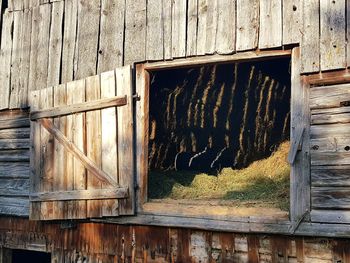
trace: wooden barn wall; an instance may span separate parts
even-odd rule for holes
[[[47,252],[53,253],[51,262],[63,263],[72,262],[124,262],[216,262],[317,262],[321,263],[332,262],[349,262],[350,254],[349,240],[326,238],[300,237],[294,237],[271,235],[239,234],[160,227],[133,226],[93,223],[81,223],[69,229],[59,224],[48,224],[37,222],[30,222],[23,219],[1,217],[0,222],[0,254],[11,254],[11,249],[23,249]],[[3,261],[3,263],[12,261]]]

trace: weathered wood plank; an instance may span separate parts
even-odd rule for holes
[[[311,88],[310,91],[310,105],[311,109],[324,108],[338,107],[343,106],[348,106],[345,104],[350,104],[350,94],[349,92],[350,88],[350,84],[341,84],[339,85],[323,86]]]
[[[312,187],[311,191],[312,203],[312,208],[319,209],[350,209],[350,188],[344,187],[340,187],[336,188],[332,187]]]
[[[123,188],[117,187],[119,188],[107,188],[99,189],[79,190],[65,191],[43,192],[37,193],[30,195],[30,201],[57,201],[78,200],[91,200],[98,199],[102,200],[103,199],[124,198],[128,197],[128,188]],[[0,193],[1,195],[2,182],[0,185]]]
[[[163,48],[164,50],[164,59],[171,59],[172,57],[172,15],[171,17],[172,9],[172,1],[166,0],[162,0],[163,9],[162,13],[163,29],[163,38],[164,44]]]
[[[295,160],[298,149],[302,141],[303,136],[305,129],[305,128],[302,123],[300,125],[295,127],[293,136],[293,140],[291,143],[291,144],[288,156],[288,162],[291,164],[293,164]]]
[[[341,124],[334,124],[316,125],[312,125],[310,131],[311,139],[317,139],[330,137],[337,136],[342,137],[346,137],[350,136],[350,133],[349,124],[343,124],[339,123]]]
[[[25,9],[23,15],[22,40],[22,47],[21,45],[22,53],[22,57],[20,71],[20,80],[19,101],[19,105],[22,109],[28,106],[28,90],[29,80],[30,62],[31,42],[32,20],[32,11],[28,9]]]
[[[197,0],[189,0],[187,4],[188,5],[187,12],[187,27],[186,52],[186,56],[192,56],[197,54],[197,34],[198,14],[198,5],[199,1]]]
[[[313,111],[312,112],[311,119],[311,123],[314,124],[328,124],[345,123],[349,123],[350,121],[350,107],[343,107],[339,108],[321,109]]]
[[[197,17],[198,15],[197,22],[197,44],[196,42],[197,55],[205,55],[206,51],[206,31],[207,27],[208,11],[208,0],[198,0],[197,9],[198,7],[198,11]]]
[[[99,40],[98,63],[98,67],[97,72],[100,73],[109,70],[113,69],[123,64],[123,50],[124,28],[125,1],[123,0],[113,1],[103,0],[101,8],[101,16],[100,35]]]
[[[346,23],[345,16],[345,0],[328,0],[324,1],[320,1],[320,60],[321,70],[328,70],[342,68],[346,68],[346,36],[345,27]]]
[[[66,188],[66,176],[65,172],[66,162],[66,158],[65,160],[66,155],[65,150],[62,144],[56,139],[54,140],[54,144],[53,175],[54,173],[53,189],[54,191],[65,190]],[[62,84],[54,87],[54,102],[53,106],[55,107],[62,106],[66,105],[66,85]],[[53,217],[57,219],[60,218],[64,218],[64,202],[53,202]],[[53,119],[53,123],[63,134],[66,129],[66,117],[62,117]]]
[[[30,193],[40,192],[40,179],[41,175],[40,170],[41,163],[40,152],[41,145],[40,136],[41,136],[40,129],[40,124],[31,121],[30,138],[31,147],[30,150]],[[29,215],[31,220],[40,220],[40,210],[41,210],[39,202],[31,202],[30,205]],[[30,93],[29,102],[32,110],[38,110],[40,101],[40,91],[38,90]]]
[[[282,5],[283,11],[283,45],[295,44],[300,42],[301,38],[302,15],[302,7],[301,9],[302,1],[300,0],[284,0]]]
[[[126,0],[125,13],[125,40],[124,47],[125,45],[124,55],[124,65],[131,64],[136,61],[144,61],[146,57],[146,43],[145,45],[146,37],[146,0]]]
[[[102,163],[102,159],[101,138],[102,134],[101,127],[101,110],[96,110],[98,111],[86,112],[86,143],[87,157],[90,159],[101,169]],[[86,101],[92,101],[100,99],[101,95],[100,79],[99,75],[86,78]],[[87,201],[87,217],[91,218],[96,217],[101,217],[101,206],[102,206],[100,201]],[[87,171],[87,189],[97,189],[101,188],[101,183],[91,172]]]
[[[217,30],[218,16],[218,0],[207,1],[207,7],[208,13],[206,23],[207,21],[206,30],[206,54],[213,54],[215,51],[216,34]]]
[[[10,128],[12,129],[0,129],[0,139],[14,139],[29,138],[30,130],[30,128],[14,128],[16,129]]]
[[[2,178],[0,181],[0,195],[1,197],[5,196],[10,197],[28,197],[29,195],[29,178],[23,179],[16,179],[10,178],[12,179],[6,179]]]
[[[52,191],[53,189],[54,173],[53,175],[54,153],[54,138],[52,134],[41,126],[41,148],[40,153],[41,163],[40,170],[41,168],[40,177],[40,191]],[[42,89],[40,91],[40,108],[43,109],[53,106],[53,89],[51,86],[50,88]],[[53,215],[53,202],[41,202],[41,219],[50,219]]]
[[[29,208],[29,199],[27,198],[21,198],[5,197],[1,197],[0,200],[0,214],[6,215],[23,216],[28,216]]]
[[[12,12],[5,11],[2,17],[1,45],[0,52],[0,80],[1,86],[0,90],[2,95],[0,97],[0,110],[8,108],[9,104],[10,88],[10,81],[11,63],[12,41],[12,34],[13,16]]]
[[[217,53],[222,54],[229,54],[235,52],[236,34],[236,0],[222,0],[218,2],[218,19],[217,23],[216,42],[216,46],[215,48]]]
[[[29,144],[29,139],[9,139],[7,140],[0,140],[0,150],[13,149],[29,149],[30,142]]]
[[[30,153],[29,155],[29,150],[25,149],[21,150],[17,150],[2,150],[0,153],[0,162],[22,162],[29,161]]]
[[[10,87],[9,108],[11,109],[15,108],[19,108],[20,104],[19,102],[20,98],[19,96],[20,88],[20,70],[22,61],[23,53],[22,45],[23,39],[22,40],[23,17],[23,11],[18,11],[13,13],[13,41],[12,45],[11,66],[11,76]]]
[[[236,47],[237,51],[249,50],[257,48],[258,44],[259,24],[259,0],[246,1],[244,0],[237,0],[237,13],[236,11],[237,19],[237,28],[236,35],[237,33],[236,42]]]
[[[117,108],[117,124],[118,128],[117,132],[118,150],[118,162],[119,182],[120,186],[129,188],[130,198],[119,201],[119,214],[124,215],[130,215],[134,214],[135,207],[134,196],[134,180],[133,176],[134,174],[133,147],[134,143],[133,124],[133,119],[132,78],[131,66],[125,66],[125,67],[116,69],[116,84],[117,88],[116,95],[121,96],[128,96],[128,101],[127,106]]]
[[[102,143],[101,141],[102,149],[102,170],[109,174],[113,178],[118,182],[118,156],[119,154],[117,150],[117,115],[116,108],[110,108],[101,110],[101,117]],[[115,71],[110,71],[101,74],[101,98],[106,98],[111,97],[116,95],[116,86]],[[107,200],[103,201],[102,212],[102,216],[118,216],[118,200]],[[107,187],[104,183],[102,187]]]
[[[62,52],[62,38],[63,40],[62,32],[63,20],[64,4],[64,0],[59,2],[52,2],[51,25],[50,29],[49,50],[48,71],[47,86],[51,86],[58,85],[60,81],[61,58]]]
[[[146,44],[146,60],[162,60],[164,56],[163,55],[164,50],[163,45],[164,47],[163,34],[163,6],[159,0],[147,0],[147,30],[146,37],[147,35]]]
[[[350,166],[344,165],[340,166],[312,166],[311,169],[311,182],[312,186],[316,187],[325,186],[331,187],[331,186],[335,187],[348,186],[350,187]]]
[[[187,10],[186,1],[180,0],[173,0],[172,3],[172,56],[173,58],[180,57],[184,57],[186,54],[186,18]]]
[[[326,210],[312,210],[310,214],[310,217],[312,222],[316,222],[325,223],[325,222],[330,223],[342,223],[342,224],[346,223],[350,223],[350,211],[342,211]]]
[[[282,0],[260,0],[260,24],[259,31],[260,29],[259,36],[259,49],[278,47],[282,45]]]
[[[319,0],[312,0],[308,1],[302,1],[302,15],[303,19],[302,26],[301,49],[301,73],[303,73],[319,71],[320,67],[320,48],[319,35],[320,35],[319,22],[320,16],[319,9],[320,11]]]
[[[345,153],[349,151],[350,151],[350,139],[347,137],[343,137],[335,135],[325,138],[316,138],[311,140],[310,143],[310,152],[315,154],[320,153],[325,153],[329,152],[334,153]]]
[[[78,24],[76,45],[75,58],[74,57],[76,68],[74,76],[75,80],[91,76],[96,74],[96,70],[98,49],[99,25],[100,21],[100,2],[98,1],[80,0],[82,1],[78,1]]]
[[[0,129],[21,128],[22,127],[29,127],[30,123],[28,118],[24,118],[20,117],[21,118],[8,119],[0,120]]]
[[[29,162],[17,162],[13,163],[0,163],[0,177],[3,178],[29,178],[30,170],[30,166]]]
[[[311,154],[311,165],[346,165],[350,164],[350,152],[322,152],[312,151]]]
[[[29,86],[28,89],[30,91],[40,89],[47,87],[48,67],[49,52],[49,48],[51,13],[51,5],[40,5],[40,6],[33,8],[32,19],[31,49],[30,56]]]
[[[71,105],[56,107],[51,108],[38,111],[31,112],[30,117],[31,120],[34,120],[42,118],[53,117],[63,116],[90,111],[98,110],[113,107],[124,106],[127,102],[127,96],[116,96],[109,98],[96,100],[87,102],[77,103]]]
[[[65,0],[64,21],[63,39],[62,52],[62,58],[61,81],[62,83],[66,83],[74,79],[74,61],[75,45],[77,30],[77,20],[78,0]]]
[[[350,39],[350,19],[348,19],[350,16],[350,1],[346,1],[346,18],[346,38],[347,40]],[[347,41],[346,47],[347,61],[347,67],[349,67],[350,65],[350,41]]]

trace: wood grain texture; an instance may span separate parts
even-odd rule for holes
[[[10,88],[10,80],[11,64],[12,42],[12,31],[13,17],[13,13],[5,11],[4,15],[2,17],[1,45],[0,52],[0,74],[1,92],[2,96],[0,98],[0,110],[3,109],[8,108],[9,104]]]
[[[261,49],[265,48],[269,48],[281,46],[282,42],[282,0],[260,0],[260,24],[259,31],[260,29],[259,38],[259,48]]]
[[[118,162],[119,182],[120,186],[128,188],[130,198],[121,200],[119,202],[119,215],[133,215],[135,210],[134,193],[134,153],[133,148],[134,144],[133,121],[133,100],[132,95],[133,91],[132,82],[132,72],[130,66],[125,66],[125,67],[116,69],[116,96],[127,96],[128,100],[127,105],[122,107],[117,108],[117,116],[118,126],[117,130],[118,146]]]
[[[186,25],[187,30],[186,49],[186,56],[192,56],[197,54],[197,34],[198,14],[198,8],[199,8],[197,0],[189,0],[187,6],[188,4],[187,13],[187,27]]]
[[[124,56],[124,65],[132,64],[133,62],[140,61],[144,61],[146,57],[146,14],[146,0],[126,0],[125,21],[125,40],[124,47],[125,45]]]
[[[8,179],[1,179],[0,182],[0,195],[1,197],[5,196],[10,197],[28,197],[29,195],[29,178],[22,179],[15,179],[12,178]]]
[[[164,56],[164,50],[163,45],[164,47],[163,28],[163,6],[160,0],[147,0],[147,30],[146,37],[147,35],[146,42],[146,60],[162,60]]]
[[[96,68],[97,62],[99,30],[100,18],[100,1],[79,0],[78,3],[78,21],[76,46],[75,48],[74,65],[76,68],[74,71],[74,79],[78,80],[86,77],[91,76],[96,74]]]
[[[330,0],[328,1],[320,1],[320,60],[321,70],[328,70],[346,67],[346,41],[345,39],[346,35],[345,28],[346,24],[345,15],[345,0]]]
[[[0,163],[0,178],[29,178],[30,172],[30,167],[29,162],[16,162],[14,163]]]
[[[312,204],[312,208],[319,209],[349,209],[350,207],[350,200],[349,198],[350,188],[344,187],[340,187],[336,188],[332,187],[313,187],[311,190]]]
[[[319,0],[311,0],[309,1],[302,1],[302,15],[303,19],[302,26],[301,49],[301,73],[314,72],[319,71],[320,67],[320,40],[319,42],[320,31],[319,27],[320,25]]]
[[[216,46],[215,51],[220,54],[230,54],[235,51],[236,35],[236,0],[222,0],[218,2],[218,19],[217,23],[216,42],[215,41]]]
[[[312,111],[311,120],[311,124],[326,124],[345,123],[349,123],[350,121],[350,107],[343,107],[339,108],[321,109],[320,109]]]
[[[62,37],[63,39],[62,32],[63,21],[64,9],[64,1],[58,2],[52,2],[51,23],[50,29],[49,52],[48,69],[47,86],[51,86],[58,85],[60,82],[61,59],[62,51]]]
[[[314,187],[333,187],[350,186],[350,167],[349,165],[335,166],[327,166],[321,165],[323,166],[312,166],[311,169],[311,185]]]
[[[173,0],[172,3],[172,56],[173,58],[180,57],[184,57],[186,54],[186,18],[187,10],[186,1],[180,0]]]
[[[110,70],[123,65],[123,58],[124,50],[123,52],[124,30],[124,23],[125,19],[124,15],[125,5],[125,1],[123,0],[114,1],[104,0],[101,5],[100,32],[99,40],[98,61],[98,65],[97,72],[99,73]]]
[[[166,0],[162,0],[163,12],[162,10],[163,30],[163,35],[164,47],[163,45],[164,53],[164,59],[171,59],[172,57],[172,15],[171,17],[172,11],[172,1]]]
[[[102,157],[102,170],[110,175],[118,182],[118,169],[119,165],[118,160],[119,153],[117,150],[117,144],[116,146],[117,138],[117,113],[116,108],[110,108],[101,110],[101,121],[102,139],[101,143]],[[104,98],[116,95],[116,86],[115,71],[109,71],[101,74],[101,98]],[[102,212],[102,216],[116,216],[119,214],[118,209],[118,200],[107,200],[103,201]],[[102,187],[107,187],[107,185],[103,184]]]
[[[295,44],[300,42],[301,37],[302,15],[302,1],[300,0],[284,0],[282,5],[283,11],[283,45]]]
[[[196,45],[197,49],[197,55],[205,55],[206,51],[206,37],[207,21],[209,13],[208,12],[208,0],[198,0],[197,8],[198,8],[197,29],[197,41]]]
[[[207,3],[207,7],[208,13],[206,23],[207,21],[206,28],[206,54],[213,54],[215,51],[216,36],[218,19],[218,0],[214,0],[212,1],[208,1]]]
[[[259,24],[259,0],[248,1],[242,0],[237,0],[237,13],[236,11],[237,18],[236,43],[236,47],[237,51],[249,50],[254,49],[258,46]]]
[[[350,211],[336,211],[336,212],[333,210],[312,210],[310,215],[312,223],[313,222],[318,222],[322,223],[326,222],[331,223],[350,223]]]
[[[74,61],[75,45],[77,34],[77,22],[78,0],[65,0],[64,21],[63,37],[62,52],[62,58],[61,79],[62,83],[66,83],[74,79]]]
[[[340,103],[350,101],[350,96],[349,91],[350,85],[348,84],[339,84],[341,85],[322,86],[310,88],[310,105],[311,109],[330,108],[344,106]]]

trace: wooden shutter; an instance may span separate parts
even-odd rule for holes
[[[350,223],[350,84],[316,87],[311,87],[310,92],[311,122],[311,139],[310,143],[311,163],[311,220],[315,222],[346,223]]]
[[[72,219],[96,218],[124,215],[130,215],[134,213],[133,149],[133,107],[131,67],[123,67],[99,75],[57,86],[31,92],[30,102],[31,108],[31,183],[30,206],[30,218],[34,220]]]

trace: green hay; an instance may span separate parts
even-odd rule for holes
[[[245,206],[252,207],[273,207],[288,211],[289,207],[289,181],[290,167],[286,160],[289,148],[289,142],[284,142],[279,147],[270,157],[255,162],[246,168],[240,170],[236,170],[229,168],[224,169],[216,176],[196,172],[184,171],[179,172],[173,171],[151,171],[149,174],[149,191],[148,196],[152,199],[161,199],[165,198],[176,199],[185,199],[194,200],[198,199],[205,200],[230,200],[234,206],[239,207]]]

